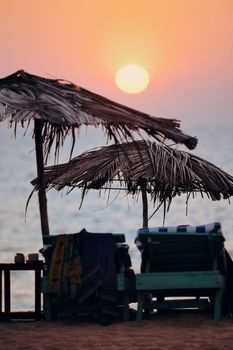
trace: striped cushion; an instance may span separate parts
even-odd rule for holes
[[[123,242],[119,242],[119,244],[117,241],[116,246],[118,248],[122,248],[128,250],[129,249],[129,245],[127,243]]]
[[[150,233],[169,232],[186,232],[190,233],[195,232],[220,233],[222,232],[221,227],[221,223],[217,222],[207,224],[194,226],[188,225],[171,226],[163,227],[156,227],[144,228],[140,228],[137,232],[137,234],[144,233]]]
[[[188,233],[193,233],[198,232],[203,233],[201,232],[212,233],[222,233],[221,227],[221,223],[217,222],[207,224],[194,226],[188,225],[169,226],[165,227],[154,227],[148,228],[144,227],[137,230],[137,236],[135,240],[136,245],[139,250],[141,250],[142,246],[141,242],[139,241],[138,236],[139,234],[148,233],[161,233],[166,232],[177,233],[175,232],[183,233],[187,232]]]

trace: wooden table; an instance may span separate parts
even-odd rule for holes
[[[43,269],[44,264],[43,261],[36,261],[38,262],[16,263],[0,263],[0,320],[25,319],[32,319],[36,320],[41,319],[42,315],[41,308],[41,276]],[[35,271],[35,306],[34,311],[23,311],[11,312],[11,271]],[[2,276],[4,273],[4,312],[2,306],[3,290]]]

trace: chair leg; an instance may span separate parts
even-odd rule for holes
[[[53,315],[52,307],[52,303],[50,295],[46,294],[44,294],[44,317],[45,321],[52,322],[54,318]]]
[[[139,292],[138,295],[138,299],[137,314],[137,320],[142,320],[142,315],[144,306],[145,298],[145,293]]]
[[[222,289],[218,289],[218,291],[217,289],[215,293],[214,310],[214,318],[217,322],[218,321],[221,319],[221,306],[223,291]]]
[[[127,292],[125,292],[123,296],[123,321],[129,321],[129,296]]]

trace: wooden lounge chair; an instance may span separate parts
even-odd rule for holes
[[[130,258],[128,254],[128,251],[124,245],[125,241],[125,234],[112,234],[115,242],[116,248],[114,251],[114,261],[116,268],[117,275],[116,288],[117,295],[118,309],[122,309],[123,320],[127,321],[129,318],[129,300],[128,285],[126,275],[126,270],[128,270],[131,264]],[[63,314],[69,311],[69,307],[73,313],[75,311],[78,316],[86,315],[91,312],[93,317],[94,314],[93,309],[80,306],[75,300],[70,303],[59,298],[49,291],[49,270],[51,265],[51,261],[50,256],[46,258],[47,271],[44,276],[42,280],[42,290],[44,298],[44,316],[45,320],[50,321],[56,319],[58,312],[62,310]],[[56,243],[58,236],[51,235],[49,236],[44,236],[43,241],[45,247],[53,249]]]
[[[143,315],[143,310],[149,310],[174,309],[195,308],[202,309],[211,308],[214,312],[214,319],[219,320],[221,316],[221,303],[225,284],[224,239],[223,235],[218,232],[157,232],[153,233],[139,233],[137,240],[140,242],[142,254],[142,272],[136,275],[136,288],[138,295],[138,299],[137,320],[141,320]],[[148,300],[146,294],[151,293],[152,298]]]

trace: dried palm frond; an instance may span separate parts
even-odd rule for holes
[[[182,143],[191,149],[195,148],[197,142],[197,138],[186,135],[179,129],[180,125],[179,121],[175,119],[158,118],[122,105],[97,94],[91,92],[66,81],[58,79],[50,79],[29,74],[21,70],[7,77],[0,80],[0,121],[8,119],[11,125],[30,123],[31,119],[38,119],[43,121],[43,128],[42,132],[44,148],[44,152],[47,156],[54,141],[57,149],[62,145],[68,133],[72,131],[73,141],[75,143],[75,136],[74,129],[78,128],[82,125],[102,125],[109,137],[114,139],[117,142],[134,139],[132,133],[142,130],[156,139],[162,141],[166,138],[170,139],[177,143]]]
[[[69,187],[69,192],[76,188],[82,188],[85,194],[88,189],[97,189],[114,187],[116,181],[120,187],[124,188],[130,193],[135,193],[141,191],[142,183],[146,181],[146,190],[150,194],[153,201],[157,202],[158,206],[165,203],[169,207],[174,196],[186,193],[189,199],[191,193],[194,195],[197,193],[205,194],[213,200],[226,199],[233,195],[233,177],[222,170],[213,164],[197,156],[184,151],[173,149],[167,146],[141,140],[139,141],[106,146],[88,151],[73,159],[67,163],[48,167],[45,168],[45,182],[48,189],[54,188],[60,190],[67,186]],[[37,179],[33,179],[32,183],[37,189]]]

